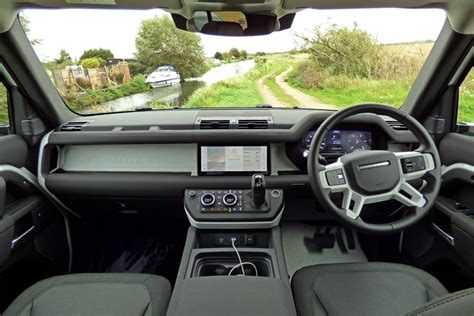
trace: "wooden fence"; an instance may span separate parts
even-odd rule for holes
[[[127,83],[131,81],[131,77],[129,67],[127,62],[120,62],[116,64],[108,67],[106,67],[85,69],[85,76],[77,76],[71,68],[67,69],[47,70],[47,72],[51,80],[59,92],[63,97],[73,94],[84,92],[89,89],[93,91],[101,90],[110,87],[118,86],[124,83]]]

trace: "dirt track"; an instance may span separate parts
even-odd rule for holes
[[[286,104],[285,104],[278,99],[268,87],[264,84],[267,79],[274,74],[270,73],[260,78],[257,83],[257,86],[263,99],[263,103],[271,105],[277,107],[290,107]]]
[[[279,75],[275,77],[275,81],[287,95],[291,96],[299,105],[300,108],[330,109],[335,109],[335,107],[321,102],[311,96],[304,93],[290,86],[286,81],[288,75],[293,69],[290,65],[290,67]],[[265,84],[266,80],[274,74],[271,73],[264,76],[257,81],[257,86],[262,96],[264,104],[269,104],[276,107],[291,107],[290,105],[286,104],[278,99],[273,93]]]
[[[286,81],[288,74],[293,70],[291,65],[287,70],[283,72],[275,78],[276,83],[289,95],[294,99],[295,99],[300,106],[298,107],[305,108],[328,109],[335,109],[335,107],[321,102],[317,100],[311,96],[304,93],[290,86]]]

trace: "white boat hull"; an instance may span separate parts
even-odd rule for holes
[[[175,78],[171,79],[167,79],[158,81],[150,82],[148,83],[153,87],[151,88],[156,88],[168,86],[179,84],[181,80],[180,78]]]

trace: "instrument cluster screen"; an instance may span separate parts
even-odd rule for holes
[[[219,173],[230,172],[268,172],[268,146],[202,146],[200,150],[200,172],[211,173],[215,172]]]
[[[350,130],[332,130],[326,133],[325,138],[320,147],[321,154],[335,154],[342,155],[351,153],[357,151],[372,150],[373,138],[371,132]],[[315,131],[309,131],[300,141],[300,146],[303,151],[303,155],[307,156]]]

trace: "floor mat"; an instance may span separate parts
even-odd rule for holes
[[[175,223],[163,224],[142,223],[127,223],[126,228],[121,225],[113,227],[107,232],[102,249],[102,254],[100,259],[97,264],[97,268],[98,272],[119,272],[142,273],[154,274],[163,276],[168,279],[172,284],[175,281],[179,266],[186,236],[186,226]]]
[[[281,225],[282,233],[283,245],[288,271],[291,277],[298,270],[302,267],[319,264],[335,263],[358,262],[367,262],[367,259],[360,246],[357,234],[353,233],[355,249],[349,249],[347,246],[349,242],[345,230],[341,227],[334,227],[329,231],[334,234],[338,229],[341,233],[342,239],[345,241],[346,249],[342,249],[336,241],[333,248],[318,249],[315,245],[313,236],[318,231],[324,231],[326,227],[317,226],[296,222],[286,222]]]

